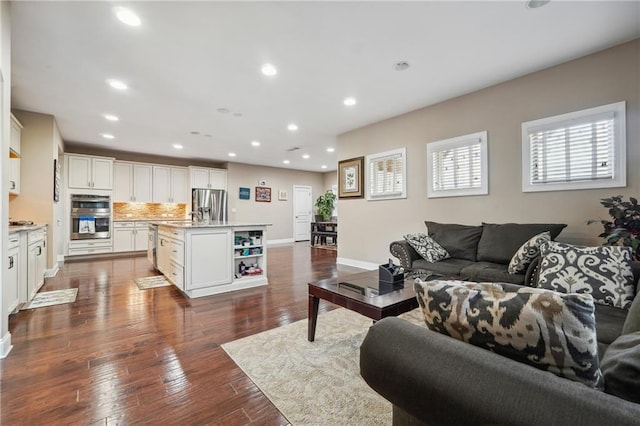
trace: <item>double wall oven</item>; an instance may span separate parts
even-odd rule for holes
[[[110,231],[111,227],[111,199],[109,195],[75,194],[71,194],[70,223],[70,240],[97,239],[108,239],[111,235]]]

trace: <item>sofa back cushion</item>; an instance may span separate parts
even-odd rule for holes
[[[477,254],[477,261],[483,261],[504,264],[508,265],[516,251],[526,242],[534,236],[549,230],[553,241],[567,224],[523,224],[511,223],[499,224],[483,223],[481,237],[478,243]]]
[[[587,385],[591,387],[602,388],[602,377],[599,365],[593,298],[587,294],[564,294],[546,290],[501,283],[474,283],[436,280],[426,282],[416,279],[414,286],[427,328],[483,348],[532,366]]]
[[[428,235],[440,244],[449,254],[453,258],[476,261],[476,253],[479,241],[483,230],[482,226],[473,226],[454,224],[444,224],[435,222],[425,221],[428,231]]]

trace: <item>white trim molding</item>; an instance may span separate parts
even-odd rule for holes
[[[359,260],[340,257],[336,257],[336,263],[339,264],[359,268],[367,270],[377,270],[379,266],[378,264]]]
[[[13,347],[11,343],[11,334],[12,333],[8,332],[0,340],[0,359],[6,358]]]

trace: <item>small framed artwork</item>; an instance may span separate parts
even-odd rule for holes
[[[246,187],[239,187],[239,199],[244,200],[249,200],[250,198],[250,188]]]
[[[261,187],[266,187],[267,183],[266,179],[260,179],[258,182],[258,186]]]
[[[339,161],[338,166],[338,196],[340,199],[359,198],[364,198],[364,189],[363,185],[364,179],[364,156],[350,159]]]
[[[278,198],[280,201],[284,201],[288,200],[288,194],[286,190],[280,189],[278,193]]]
[[[255,190],[255,201],[258,202],[271,202],[271,188],[267,187],[256,187]]]
[[[54,202],[59,202],[60,197],[61,175],[60,164],[58,160],[54,159],[54,173],[53,198]]]

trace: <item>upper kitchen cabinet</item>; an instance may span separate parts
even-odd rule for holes
[[[10,157],[15,158],[20,157],[21,147],[21,132],[23,127],[21,124],[13,114],[11,114],[11,123],[10,146]]]
[[[98,157],[75,154],[66,154],[66,163],[68,171],[68,188],[103,190],[113,190],[113,168],[114,158]]]
[[[191,187],[192,188],[227,189],[227,170],[223,169],[214,169],[189,166]]]
[[[143,203],[152,202],[152,185],[153,180],[152,173],[153,168],[152,165],[118,161],[114,161],[114,187],[113,202],[138,202]]]
[[[153,202],[158,203],[190,203],[190,198],[188,192],[188,177],[187,168],[181,167],[159,166],[153,165]]]

